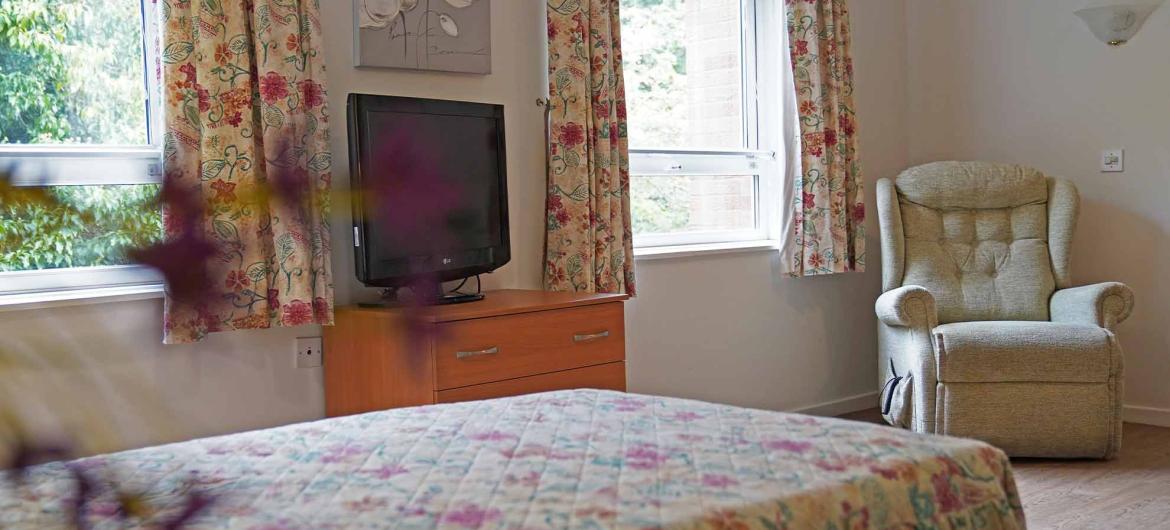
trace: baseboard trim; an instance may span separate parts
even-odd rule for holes
[[[1126,422],[1137,423],[1165,427],[1170,427],[1170,409],[1130,405],[1126,405],[1123,409],[1123,417]]]
[[[812,405],[792,409],[791,412],[819,416],[837,416],[869,409],[877,407],[878,403],[877,398],[878,392],[874,391]]]
[[[828,401],[812,405],[791,409],[790,412],[819,416],[837,416],[870,409],[877,406],[877,398],[878,392],[869,392],[834,400]],[[1170,427],[1170,408],[1163,408],[1131,405],[1123,406],[1124,421],[1129,422],[1164,427]]]

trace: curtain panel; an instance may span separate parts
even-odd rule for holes
[[[168,294],[165,306],[165,343],[198,342],[209,332],[333,322],[333,291],[330,266],[329,211],[331,160],[318,0],[160,0],[161,34],[160,52],[165,125],[163,204],[167,242],[143,252],[141,261],[160,269],[167,280]]]
[[[853,98],[853,67],[850,52],[851,40],[848,9],[845,0],[786,0],[789,49],[797,104],[800,143],[799,170],[795,172],[794,187],[788,207],[782,261],[788,273],[795,276],[807,276],[865,270],[865,212],[863,186],[856,148],[857,126]]]
[[[618,0],[548,0],[547,11],[549,82],[549,150],[548,157],[544,288],[555,291],[608,292],[635,293],[629,194],[629,160]]]

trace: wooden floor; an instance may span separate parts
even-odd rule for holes
[[[1013,467],[1030,529],[1170,529],[1170,428],[1127,423],[1124,427],[1124,438],[1120,457],[1112,461],[1013,459]],[[874,409],[844,416],[850,419],[880,422],[878,412]]]

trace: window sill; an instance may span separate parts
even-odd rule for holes
[[[634,248],[634,255],[636,261],[650,260],[672,259],[735,253],[774,251],[779,248],[780,242],[773,240],[755,240],[751,241],[729,242],[718,243]]]
[[[0,312],[22,310],[29,310],[68,306],[86,305],[160,298],[164,297],[164,286],[159,284],[138,285],[61,290],[15,294],[0,294]]]

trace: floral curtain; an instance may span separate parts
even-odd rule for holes
[[[549,72],[549,151],[544,281],[546,289],[558,291],[609,292],[635,293],[629,194],[629,166],[625,95],[620,42],[619,0],[548,0],[547,17]]]
[[[165,311],[165,343],[197,342],[209,332],[333,322],[333,302],[328,221],[331,160],[318,0],[160,0],[162,83],[165,94],[164,184],[163,198],[167,243],[143,252],[139,260],[159,268],[167,279],[168,293]]]
[[[818,275],[865,270],[865,213],[863,187],[856,151],[856,117],[854,112],[850,25],[846,0],[786,0],[789,46],[799,119],[800,150],[800,169],[796,171],[795,188],[786,226],[792,230],[786,236],[783,261],[789,273],[796,276]]]

